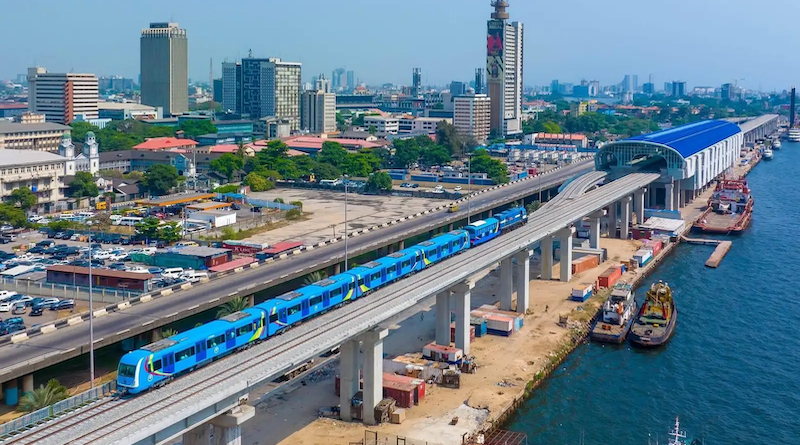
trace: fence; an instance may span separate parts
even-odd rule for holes
[[[34,281],[21,279],[5,278],[0,281],[0,289],[9,291],[13,291],[21,294],[45,297],[53,297],[64,299],[89,300],[89,291],[87,286],[75,286],[63,284],[48,283],[41,281]],[[129,299],[140,294],[140,291],[124,290],[101,287],[93,287],[92,298],[94,302],[105,303],[115,303],[125,299]]]
[[[365,437],[363,443],[365,445],[440,445],[436,442],[430,442],[422,440],[402,437],[392,435],[373,431],[365,430]]]
[[[4,424],[0,425],[0,438],[4,438],[32,427],[47,420],[58,416],[63,413],[83,406],[88,403],[101,398],[116,391],[116,381],[111,381],[106,383],[101,386],[91,389],[42,409],[35,411],[13,420]]]
[[[298,208],[298,206],[282,203],[271,201],[262,200],[254,199],[248,199],[247,201],[250,205],[258,207],[271,208],[286,211]]]
[[[197,234],[206,237],[219,238],[223,233],[223,228],[224,230],[227,226],[237,232],[241,230],[243,231],[286,219],[286,211],[282,211],[278,212],[266,214],[256,212],[252,212],[252,217],[242,218],[237,218],[237,222],[233,224],[200,232]],[[189,239],[195,240],[194,233],[189,235]]]

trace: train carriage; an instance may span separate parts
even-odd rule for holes
[[[527,212],[524,207],[514,207],[494,215],[495,219],[499,220],[500,224],[500,231],[505,232],[512,230],[526,223],[528,218]]]
[[[469,234],[470,243],[473,247],[489,241],[497,237],[500,233],[500,221],[495,218],[488,218],[485,220],[479,220],[468,225],[464,228]]]

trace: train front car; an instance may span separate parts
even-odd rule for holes
[[[527,212],[524,207],[513,207],[515,208],[508,209],[495,215],[495,218],[500,221],[500,230],[504,233],[514,229],[526,223],[528,218]]]
[[[471,246],[476,246],[489,241],[500,235],[500,221],[495,218],[488,218],[485,220],[481,220],[471,223],[463,228],[469,233],[470,242]]]
[[[145,361],[149,353],[141,350],[137,350],[125,354],[120,361],[118,368],[117,381],[117,386],[120,391],[132,394],[136,394],[149,389],[152,385],[152,379],[148,380],[145,368]]]

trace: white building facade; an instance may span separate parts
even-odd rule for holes
[[[493,3],[495,10],[487,24],[487,84],[489,95],[491,99],[491,129],[504,135],[518,134],[522,132],[522,124],[521,113],[523,94],[523,24],[519,22],[508,22],[509,15],[506,11],[509,2],[503,1],[498,1]]]
[[[388,116],[364,116],[364,128],[368,129],[374,126],[377,132],[391,134],[399,134],[400,123],[399,118]]]
[[[98,119],[98,78],[92,74],[68,73],[49,73],[42,67],[28,68],[28,90],[29,112],[44,114],[47,122],[63,124],[69,124],[79,115],[83,115],[85,119]]]
[[[459,133],[465,136],[472,137],[479,143],[485,143],[488,138],[490,132],[491,100],[486,94],[477,94],[469,96],[458,96],[454,98],[454,116],[453,123]]]

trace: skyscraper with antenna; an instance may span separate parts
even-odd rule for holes
[[[506,9],[510,6],[507,0],[493,0],[490,5],[495,9],[487,23],[487,62],[486,66],[488,95],[491,99],[491,129],[494,133],[505,136],[522,133],[521,122],[521,113],[523,94],[523,25],[519,22],[509,22],[510,16]]]

